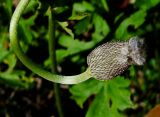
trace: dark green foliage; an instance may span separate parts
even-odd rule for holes
[[[62,101],[65,100],[64,104],[69,104],[64,108],[66,116],[71,116],[70,112],[74,116],[99,117],[115,117],[126,116],[139,117],[143,116],[154,106],[160,102],[159,98],[160,61],[159,47],[160,43],[159,36],[160,38],[160,0],[136,0],[135,3],[123,3],[129,0],[123,0],[119,3],[113,1],[115,0],[80,0],[76,1],[72,0],[56,0],[56,2],[49,0],[46,1],[42,0],[31,0],[31,2],[25,11],[23,16],[20,21],[18,30],[21,47],[32,60],[38,63],[44,68],[49,69],[51,62],[49,61],[47,39],[48,41],[48,24],[47,20],[48,14],[48,9],[49,5],[53,5],[54,17],[56,20],[56,48],[57,62],[59,70],[59,74],[72,75],[80,73],[87,68],[86,59],[89,52],[102,43],[112,40],[126,40],[135,35],[145,38],[147,49],[147,59],[146,64],[142,67],[137,67],[133,66],[121,76],[117,76],[115,79],[107,81],[100,81],[92,79],[76,85],[69,86],[68,90],[62,89],[63,98]],[[15,9],[17,0],[0,0],[0,81],[1,87],[5,89],[6,93],[11,88],[13,92],[22,90],[22,95],[24,90],[25,96],[19,96],[26,99],[31,98],[29,101],[34,102],[34,104],[27,103],[27,107],[24,103],[20,104],[23,108],[17,106],[20,102],[16,97],[18,94],[12,97],[12,101],[2,105],[0,104],[0,116],[21,116],[26,116],[30,111],[32,116],[44,116],[48,117],[56,114],[54,104],[49,104],[54,101],[51,93],[51,100],[47,97],[51,91],[52,93],[52,87],[50,86],[50,82],[44,80],[36,81],[38,76],[25,68],[17,59],[9,45],[9,31],[8,33],[9,23],[14,9]],[[71,100],[74,100],[80,108],[74,105],[74,107],[70,106]],[[40,102],[36,102],[34,96],[40,97]],[[11,108],[17,107],[17,111],[13,112]],[[38,90],[39,82],[43,82],[42,85]],[[41,107],[41,101],[47,104]],[[0,94],[9,97],[9,94],[1,94],[1,91]],[[18,110],[23,111],[17,114]],[[30,92],[34,97],[30,96]],[[41,111],[45,108],[45,112]],[[71,99],[69,99],[69,92]],[[46,105],[49,105],[48,109]]]
[[[109,81],[101,81],[91,80],[87,82],[82,83],[74,86],[70,89],[70,92],[73,94],[72,99],[74,99],[81,108],[83,104],[86,100],[88,98],[91,96],[95,95],[95,98],[90,107],[86,115],[86,117],[94,117],[92,116],[99,117],[106,116],[110,117],[121,116],[121,114],[117,111],[119,110],[123,110],[132,106],[133,105],[130,99],[130,91],[126,88],[129,86],[130,82],[129,80],[125,79],[122,77],[118,77],[114,79]]]

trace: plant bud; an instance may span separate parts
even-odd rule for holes
[[[92,51],[87,57],[87,63],[91,71],[92,76],[97,79],[102,80],[106,80],[111,79],[120,74],[124,72],[129,66],[133,64],[138,65],[143,65],[145,61],[145,57],[144,40],[142,39],[138,39],[138,37],[133,37],[127,41],[109,42],[99,46]]]

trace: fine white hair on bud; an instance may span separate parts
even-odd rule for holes
[[[145,46],[144,39],[139,39],[138,37],[134,37],[130,39],[128,43],[129,43],[129,57],[133,59],[132,60],[133,64],[139,65],[143,65],[145,62],[145,55],[146,57],[145,52]]]
[[[106,80],[111,79],[120,74],[124,72],[129,66],[133,64],[138,65],[143,65],[145,62],[145,54],[144,43],[144,39],[140,39],[137,37],[132,37],[127,41],[109,42],[99,46],[92,51],[87,57],[87,63],[91,71],[93,77],[100,80]]]

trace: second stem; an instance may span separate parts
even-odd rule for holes
[[[49,56],[51,63],[51,72],[53,73],[57,73],[57,69],[56,58],[55,41],[55,22],[54,13],[52,11],[52,7],[49,7],[49,11],[48,22],[49,37],[48,41],[49,51]],[[54,84],[54,89],[55,95],[56,105],[59,117],[64,117],[63,112],[61,101],[60,91],[60,87],[59,84],[55,83]]]

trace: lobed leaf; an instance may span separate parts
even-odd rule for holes
[[[71,36],[74,40],[74,35],[72,31],[72,30],[67,27],[68,26],[68,22],[58,22],[58,24]]]
[[[93,117],[93,116],[97,117],[101,117],[105,116],[110,117],[114,117],[118,116],[118,117],[122,116],[119,112],[119,110],[123,110],[122,111],[133,106],[132,102],[130,99],[131,94],[128,88],[131,82],[123,77],[121,77],[119,76],[114,79],[107,81],[103,82],[92,80],[76,85],[70,88],[70,92],[72,93],[72,99],[74,99],[79,106],[82,107],[84,103],[91,95],[95,95],[95,97],[89,108],[87,112],[86,117]]]
[[[32,87],[33,85],[33,79],[31,78],[26,78],[24,72],[25,71],[14,71],[12,72],[0,72],[0,83],[2,83],[8,85],[10,87],[17,89],[28,89]]]
[[[106,21],[106,20],[103,19],[100,15],[96,14],[93,16],[93,22],[95,30],[93,34],[92,35],[93,42],[94,40],[96,43],[101,41],[107,36],[110,31],[110,29]]]
[[[151,8],[156,6],[156,5],[160,3],[160,0],[136,0],[135,5],[136,7],[147,10]]]
[[[144,23],[146,15],[147,15],[146,10],[142,10],[144,9],[140,10],[136,12],[127,18],[123,20],[119,26],[116,30],[115,35],[116,39],[122,39],[129,38],[131,36],[129,32],[128,31],[128,27],[131,26],[132,26],[136,29]]]
[[[62,35],[59,39],[59,44],[67,49],[63,49],[57,50],[56,54],[57,52],[57,57],[58,61],[61,61],[63,58],[68,56],[71,55],[87,50],[93,47],[94,45],[94,43],[92,42],[87,42],[81,41],[77,39],[72,40],[74,39],[70,36],[64,35]]]
[[[92,95],[98,94],[97,93],[102,87],[103,85],[102,84],[104,83],[100,82],[96,81],[98,80],[91,79],[93,80],[89,80],[85,82],[72,86],[69,90],[72,94],[71,98],[75,100],[78,105],[82,108],[83,106],[83,104],[87,99],[88,98]]]

